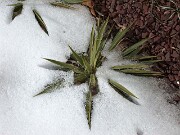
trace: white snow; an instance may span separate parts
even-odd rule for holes
[[[62,61],[66,61],[70,54],[69,45],[79,52],[85,51],[88,45],[91,29],[95,22],[86,8],[78,5],[76,10],[71,10],[53,7],[47,4],[47,0],[42,0],[29,0],[24,7],[22,14],[16,18],[11,23],[12,7],[5,6],[14,1],[7,0],[0,2],[0,135],[137,135],[137,133],[145,135],[180,135],[180,112],[175,106],[167,103],[166,98],[167,94],[162,86],[167,86],[163,82],[161,87],[156,79],[151,78],[137,77],[116,72],[109,69],[110,66],[126,63],[129,63],[129,61],[122,60],[118,51],[112,53],[104,52],[108,59],[98,70],[97,74],[101,91],[94,99],[94,107],[92,117],[92,127],[91,131],[89,130],[84,109],[85,94],[87,91],[87,84],[76,86],[72,85],[73,77],[73,72],[54,71],[43,68],[53,64],[51,64],[42,59],[43,57],[55,59]],[[136,105],[130,102],[114,91],[107,83],[108,78],[115,80],[124,85],[138,97],[137,102],[141,105]],[[57,78],[64,78],[67,82],[67,87],[59,89],[54,92],[36,97],[32,97],[43,89],[46,84]],[[39,11],[47,26],[50,36],[48,36],[42,31],[34,17],[31,9],[35,8]],[[32,4],[33,1],[36,1],[36,4]]]

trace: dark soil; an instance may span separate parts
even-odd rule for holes
[[[143,53],[147,53],[149,55],[154,55],[159,57],[157,58],[164,61],[155,65],[155,70],[158,70],[165,74],[168,81],[173,88],[178,89],[180,88],[180,30],[180,18],[178,18],[178,11],[180,16],[180,10],[173,11],[173,10],[162,9],[160,6],[169,6],[175,9],[180,8],[180,0],[172,0],[176,3],[174,4],[168,0],[94,0],[95,4],[95,9],[99,15],[104,17],[105,19],[108,15],[110,17],[110,21],[109,25],[111,26],[115,24],[113,31],[114,33],[118,31],[122,26],[126,26],[134,22],[134,24],[131,29],[129,33],[127,34],[128,44],[134,43],[144,38],[150,37],[151,38],[145,47]]]

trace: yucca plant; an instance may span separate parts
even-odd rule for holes
[[[97,94],[99,93],[98,80],[96,76],[96,72],[98,67],[100,67],[105,59],[106,58],[102,55],[102,51],[103,51],[106,44],[107,38],[111,30],[107,30],[108,19],[104,21],[100,26],[98,22],[97,28],[97,32],[93,26],[90,40],[89,47],[87,51],[88,52],[78,53],[70,47],[69,47],[72,53],[70,57],[67,62],[61,62],[56,60],[45,58],[44,59],[58,66],[59,70],[68,71],[70,71],[69,70],[74,72],[74,83],[75,85],[79,85],[83,83],[88,83],[89,87],[89,91],[86,95],[86,103],[85,108],[89,127],[91,130],[91,116],[93,105],[93,97]],[[119,71],[125,73],[142,76],[161,76],[161,73],[157,72],[153,72],[146,69],[149,69],[149,65],[146,65],[142,63],[140,64],[126,65],[122,65],[112,66],[111,70]],[[137,53],[136,50],[139,50],[140,46],[142,46],[147,40],[148,39],[144,39],[139,42],[133,45],[126,49],[122,52],[123,57],[139,60],[149,60],[149,58],[154,58],[154,56],[149,56],[145,58],[135,57]],[[119,93],[125,95],[125,97],[132,98],[137,98],[136,96],[123,86],[114,80],[113,81],[110,77],[107,81],[110,85],[115,90]],[[118,46],[121,41],[122,43],[123,38],[128,31],[130,27],[127,27],[126,29],[120,30],[112,41],[112,42],[109,48],[109,51],[111,51]],[[38,94],[36,96],[44,93],[51,92],[51,87],[47,87]],[[56,87],[57,85],[56,81],[54,86],[54,84],[53,83],[47,86],[52,86],[53,90],[55,85]],[[60,84],[62,83],[61,81]]]

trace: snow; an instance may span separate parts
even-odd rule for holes
[[[16,18],[11,23],[12,7],[5,6],[13,1],[8,0],[0,2],[0,80],[0,135],[105,135],[136,135],[137,133],[145,135],[180,135],[180,111],[173,105],[169,104],[166,100],[167,94],[162,86],[167,86],[162,82],[152,78],[138,77],[127,75],[110,70],[109,67],[116,65],[131,62],[123,60],[117,50],[111,53],[104,52],[108,59],[98,70],[97,73],[100,89],[100,93],[94,98],[94,107],[92,117],[92,129],[89,130],[84,109],[85,95],[88,88],[87,84],[83,84],[79,86],[73,86],[73,73],[69,72],[55,71],[47,69],[51,64],[42,59],[43,57],[56,59],[62,61],[66,61],[70,54],[69,45],[79,52],[85,51],[88,45],[91,29],[95,22],[86,8],[78,5],[76,10],[71,10],[53,7],[47,4],[48,0],[44,1],[39,1],[35,4],[32,4],[33,0],[29,0],[24,7],[22,14]],[[138,97],[137,101],[140,105],[136,105],[130,102],[117,93],[108,85],[107,80],[110,78],[117,81],[126,87]],[[67,83],[65,87],[50,93],[34,97],[33,96],[42,90],[45,85],[58,78],[65,78]],[[44,33],[36,21],[32,12],[33,7],[39,11],[47,26],[50,36]]]

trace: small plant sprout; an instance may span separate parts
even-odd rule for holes
[[[99,23],[97,26],[97,32],[93,26],[91,33],[89,47],[87,51],[87,52],[78,53],[69,46],[69,50],[70,49],[72,53],[70,57],[67,62],[61,62],[56,60],[45,58],[44,59],[58,66],[59,66],[60,70],[66,71],[70,70],[74,72],[74,83],[75,85],[79,85],[83,83],[88,83],[89,87],[89,90],[86,95],[86,99],[85,108],[89,127],[91,130],[91,117],[93,106],[93,97],[98,94],[100,90],[98,86],[98,79],[96,75],[97,68],[101,66],[105,59],[106,58],[102,55],[102,51],[104,50],[107,40],[108,34],[110,33],[109,29],[107,32],[108,17],[101,25]],[[150,69],[149,65],[143,64],[145,63],[139,63],[141,64],[125,65],[112,65],[111,69],[116,71],[134,75],[143,76],[161,76],[161,73],[157,72],[153,72],[148,69]],[[149,39],[144,39],[126,49],[123,50],[122,55],[125,58],[142,62],[147,62],[148,60],[151,64],[152,63],[152,59],[157,58],[153,56],[146,56],[140,57],[138,54],[142,45]],[[114,80],[110,78],[107,81],[112,88],[117,92],[119,93],[123,93],[127,97],[133,98],[137,98],[137,96],[135,95],[126,88]],[[126,29],[120,30],[112,41],[111,45],[109,47],[109,51],[111,51],[117,47],[123,39],[130,27],[127,27]],[[43,90],[39,95],[47,92],[47,89]]]

